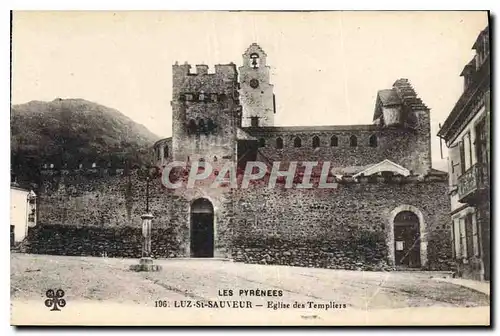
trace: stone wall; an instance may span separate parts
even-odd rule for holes
[[[265,146],[261,147],[260,152],[271,161],[287,162],[292,161],[330,161],[332,167],[341,167],[364,166],[377,163],[387,159],[401,165],[417,174],[428,174],[431,164],[429,155],[431,146],[424,140],[430,136],[418,130],[413,130],[396,127],[382,127],[375,125],[351,125],[349,126],[332,126],[303,128],[299,127],[251,128],[244,129],[256,138],[264,140]],[[377,147],[372,147],[369,140],[371,136],[377,136]],[[355,136],[357,140],[357,147],[350,147],[350,136]],[[294,147],[294,141],[295,137],[300,137],[302,144],[300,148]],[[319,137],[321,146],[313,148],[313,137]],[[277,138],[283,139],[283,149],[278,149],[276,143]],[[337,136],[338,146],[331,146],[331,136]]]
[[[23,250],[28,253],[35,253],[56,255],[77,256],[97,256],[135,258],[140,258],[142,249],[141,230],[140,228],[126,226],[122,227],[96,227],[92,226],[82,227],[78,227],[70,225],[42,225],[29,230],[27,242],[23,245]],[[183,256],[184,252],[174,234],[172,228],[154,228],[152,231],[152,257],[176,257]]]
[[[446,194],[447,182],[445,178],[419,180],[415,178],[397,182],[371,180],[365,183],[338,183],[335,189],[286,189],[279,182],[274,190],[257,183],[248,189],[206,188],[167,190],[162,187],[159,179],[152,180],[150,188],[150,211],[154,214],[153,227],[153,248],[155,257],[190,256],[190,203],[203,196],[211,201],[215,210],[215,257],[232,257],[238,261],[253,263],[282,264],[347,269],[387,269],[389,263],[387,242],[391,233],[389,219],[392,211],[402,205],[413,205],[423,214],[426,230],[428,269],[447,269],[451,266],[450,223],[448,218],[449,200]],[[107,256],[136,257],[140,255],[141,216],[145,211],[145,182],[136,171],[110,171],[105,169],[82,172],[54,172],[46,174],[43,189],[39,194],[39,220],[37,228],[29,234],[30,252],[37,253],[81,255],[100,255],[107,245]]]
[[[394,183],[356,183],[338,184],[337,189],[291,189],[277,188],[273,189],[257,188],[237,191],[235,198],[235,228],[236,236],[234,240],[233,255],[236,259],[251,262],[279,263],[291,262],[306,266],[310,264],[349,269],[362,267],[383,268],[388,262],[387,242],[391,233],[389,223],[391,211],[402,205],[412,205],[422,212],[426,229],[428,269],[448,269],[451,263],[450,226],[448,216],[449,202],[446,196],[447,184],[444,180],[439,182],[433,181],[398,184]],[[268,245],[269,238],[279,243],[273,246]]]

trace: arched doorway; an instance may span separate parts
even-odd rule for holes
[[[419,218],[416,214],[410,211],[401,211],[394,217],[394,248],[395,266],[415,267],[421,267],[420,248],[421,243]]]
[[[202,257],[209,258],[213,257],[214,251],[213,252],[214,244],[214,210],[212,204],[208,199],[201,198],[194,201],[191,206],[190,223],[190,253],[191,257]]]

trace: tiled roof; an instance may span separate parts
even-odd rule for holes
[[[475,71],[476,67],[476,59],[474,58],[465,66],[460,74],[460,76],[464,76],[466,73],[467,72],[472,71],[470,70]]]
[[[486,28],[481,31],[478,35],[474,44],[473,43],[472,49],[474,49],[478,48],[478,44],[482,43],[482,39],[485,34],[487,34],[489,38],[489,27],[487,26]]]
[[[397,93],[394,89],[386,89],[384,90],[379,90],[378,92],[378,96],[383,106],[400,105],[402,102]]]

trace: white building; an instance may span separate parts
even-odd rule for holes
[[[451,212],[453,249],[453,256],[457,265],[458,276],[478,280],[490,280],[490,229],[491,225],[490,208],[490,140],[491,136],[490,115],[491,111],[490,96],[490,63],[489,28],[487,27],[478,36],[473,46],[475,57],[466,65],[461,74],[464,78],[464,91],[437,135],[444,139],[449,150],[449,167]]]
[[[10,193],[11,201],[10,226],[11,246],[24,240],[28,232],[28,228],[36,226],[36,194],[32,191],[21,188],[15,185],[11,185]]]

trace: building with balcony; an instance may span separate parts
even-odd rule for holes
[[[456,262],[458,276],[479,280],[490,280],[490,274],[490,135],[490,62],[489,27],[481,31],[472,47],[475,52],[475,56],[464,68],[461,74],[464,79],[464,90],[462,94],[440,129],[438,134],[446,143],[448,150],[449,178],[451,206],[452,236],[453,256]]]

